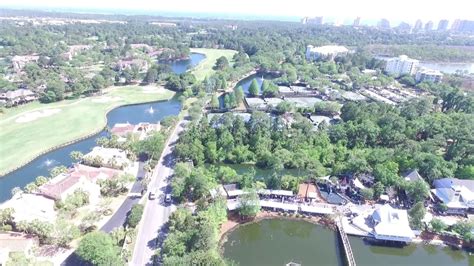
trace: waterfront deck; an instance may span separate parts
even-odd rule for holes
[[[337,231],[341,240],[344,250],[347,260],[347,265],[350,266],[356,266],[355,258],[354,257],[349,240],[348,239],[347,235],[344,230],[343,224],[341,219],[340,216],[337,220],[336,218],[336,223]]]

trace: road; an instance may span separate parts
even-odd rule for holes
[[[137,266],[146,265],[152,265],[155,252],[160,245],[166,233],[164,226],[167,222],[170,215],[177,207],[172,204],[164,204],[163,199],[165,193],[170,193],[171,189],[169,185],[169,179],[172,175],[174,171],[173,169],[175,161],[173,150],[180,133],[184,130],[185,121],[180,121],[170,136],[165,146],[160,159],[154,170],[148,187],[148,191],[159,190],[158,198],[154,200],[148,200],[145,205],[143,216],[139,225],[139,230],[137,234],[134,250],[131,261],[129,265]]]

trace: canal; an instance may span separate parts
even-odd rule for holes
[[[40,156],[26,165],[0,178],[0,203],[8,200],[11,196],[11,191],[14,187],[18,187],[22,188],[29,183],[35,180],[37,176],[48,176],[51,169],[60,165],[70,166],[72,163],[70,156],[71,151],[79,151],[83,153],[88,153],[96,144],[95,142],[97,138],[108,135],[104,129],[99,133],[86,139],[64,147],[55,150]],[[156,123],[167,116],[179,114],[181,107],[180,103],[175,97],[171,100],[118,107],[114,109],[107,114],[107,127],[111,127],[117,123],[132,123],[147,122]],[[166,62],[176,74],[180,74],[195,66],[206,57],[202,54],[192,53],[189,59],[170,62]]]
[[[327,228],[307,222],[282,219],[267,219],[258,222],[240,226],[227,235],[227,240],[223,243],[222,250],[224,257],[245,266],[260,265],[284,265],[290,262],[300,263],[304,265],[343,265],[342,255],[335,233]],[[418,245],[414,244],[401,248],[374,246],[365,243],[362,238],[350,237],[350,241],[357,265],[361,266],[398,265],[461,266],[474,265],[474,257],[463,251],[456,250],[446,247],[427,245]]]

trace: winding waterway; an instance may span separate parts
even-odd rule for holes
[[[343,265],[341,250],[338,243],[335,232],[321,226],[307,222],[281,219],[269,219],[258,222],[244,225],[237,228],[227,235],[227,241],[222,245],[224,257],[245,266],[260,265],[284,265],[289,262],[296,262],[305,265]],[[371,266],[388,265],[398,265],[461,266],[474,265],[474,257],[463,251],[455,250],[448,247],[417,245],[413,244],[402,248],[376,246],[368,245],[361,238],[349,237],[357,265]]]
[[[73,163],[70,154],[73,151],[80,151],[87,154],[96,144],[95,142],[97,138],[108,135],[104,129],[99,133],[76,143],[57,149],[40,156],[26,165],[0,178],[0,203],[8,200],[11,196],[11,191],[14,187],[18,187],[22,188],[29,183],[35,180],[37,176],[49,176],[49,171],[56,166],[61,165],[69,166]],[[117,123],[128,123],[150,122],[155,123],[167,116],[180,114],[181,106],[180,102],[176,98],[171,100],[118,107],[114,109],[107,114],[107,127],[111,127]],[[202,54],[192,53],[189,59],[166,63],[170,66],[175,73],[180,74],[195,66],[206,57]],[[150,112],[151,107],[154,111]]]

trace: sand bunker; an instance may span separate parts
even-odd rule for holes
[[[116,97],[102,96],[102,97],[94,99],[92,99],[93,102],[100,103],[104,103],[116,101],[120,101],[121,99],[120,97]]]
[[[41,118],[50,116],[60,112],[62,110],[60,109],[46,109],[48,110],[36,111],[25,114],[21,116],[14,121],[17,123],[24,123],[33,121],[38,119]]]
[[[162,93],[166,90],[161,86],[159,87],[153,86],[145,86],[143,87],[142,88],[143,92],[146,93]]]

